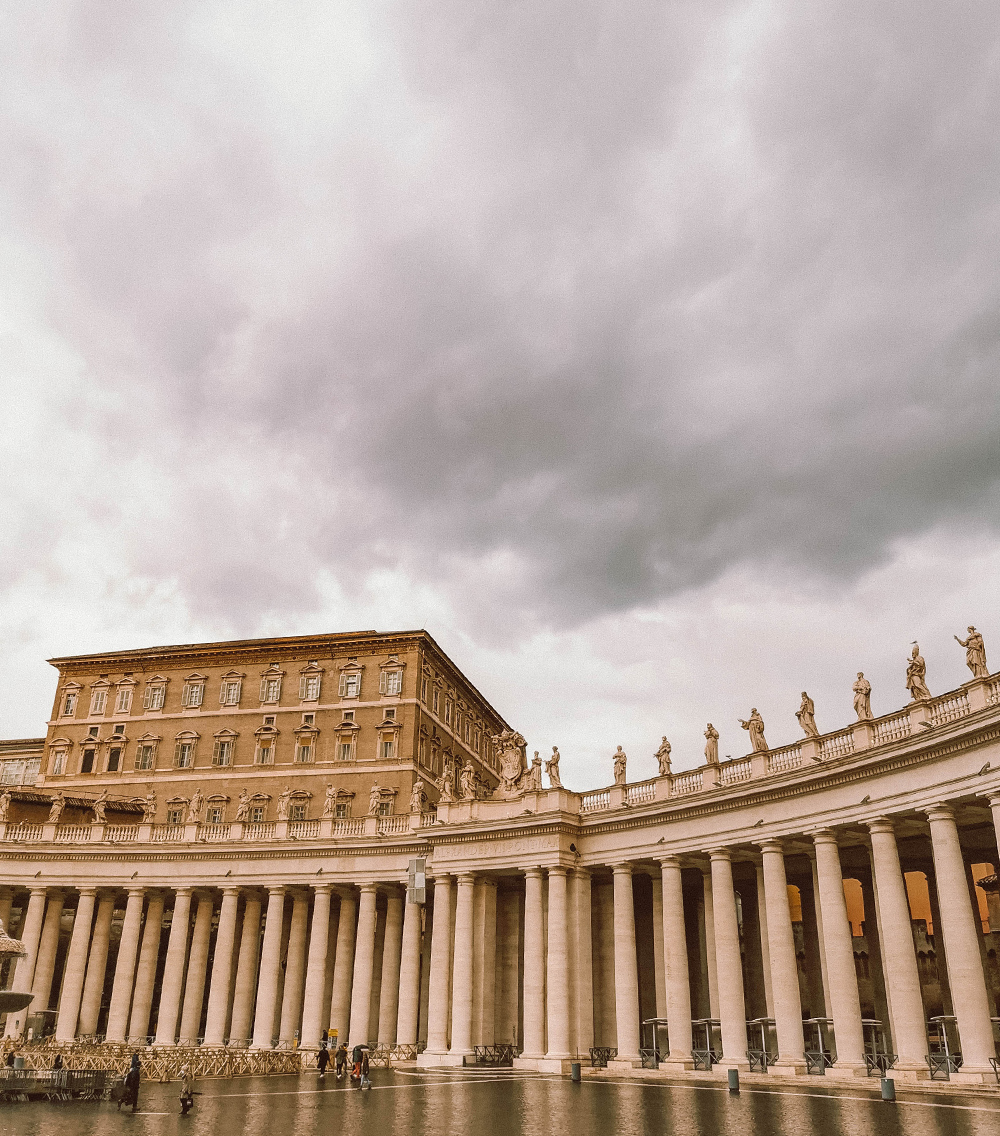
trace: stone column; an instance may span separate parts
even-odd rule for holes
[[[334,976],[331,1003],[330,1029],[337,1031],[338,1043],[347,1041],[350,1018],[355,950],[355,926],[357,902],[353,894],[345,892],[341,894],[338,922]]]
[[[637,965],[631,863],[613,864],[614,904],[614,944],[615,1000],[618,1052],[615,1062],[637,1067],[641,1064],[639,1052],[640,1030]]]
[[[187,952],[192,890],[188,887],[175,889],[175,897],[160,997],[156,1036],[154,1044],[158,1046],[174,1045],[177,1034],[177,1025]]]
[[[829,1071],[848,1076],[866,1076],[860,1004],[853,950],[852,931],[848,917],[838,845],[834,831],[826,829],[813,833],[818,909],[822,914],[830,998],[830,1015],[833,1019],[837,1058],[834,1068]]]
[[[951,1075],[955,1080],[980,1081],[993,1074],[989,1059],[996,1057],[988,995],[984,976],[978,929],[978,913],[973,911],[969,890],[969,883],[953,810],[949,805],[937,805],[928,810],[939,904],[949,980],[960,1039],[963,1065],[959,1073]]]
[[[96,898],[96,887],[82,887],[80,891],[66,962],[55,1035],[57,1041],[70,1041],[75,1038],[85,977]]]
[[[421,966],[421,926],[422,904],[406,902],[404,906],[404,916],[401,951],[397,1045],[417,1045]]]
[[[549,868],[548,880],[547,992],[547,1030],[548,1050],[546,1056],[546,1067],[563,1071],[564,1065],[570,1058],[570,1006],[568,942],[569,908],[566,869],[562,867]]]
[[[13,897],[13,892],[11,888],[0,886],[0,921],[8,933],[11,933],[10,919]]]
[[[452,1031],[450,1052],[453,1057],[462,1057],[473,1052],[471,1041],[473,998],[473,954],[475,875],[471,873],[461,873],[457,882],[452,1009]]]
[[[681,863],[678,857],[670,856],[661,860],[662,912],[662,936],[664,949],[666,1015],[668,1020],[669,1055],[664,1063],[669,1066],[692,1069],[692,1016]]]
[[[77,1032],[80,1037],[89,1037],[95,1035],[97,1031],[105,979],[111,927],[115,905],[114,893],[102,893],[99,898],[82,997]]]
[[[377,919],[376,909],[377,885],[372,883],[361,886],[358,916],[358,927],[352,991],[349,1036],[349,1047],[367,1044],[370,1021],[372,984],[374,969],[374,949]]]
[[[575,980],[577,1010],[576,1031],[576,1052],[582,1059],[589,1059],[589,1051],[594,1041],[594,1027],[592,899],[591,873],[585,869],[577,869],[573,872],[575,897],[576,941]]]
[[[496,938],[496,911],[497,885],[494,879],[479,877],[476,884],[475,958],[473,1008],[473,1045],[493,1045],[495,1036]]]
[[[285,888],[281,885],[270,887],[257,989],[257,997],[253,1036],[253,1049],[272,1049],[276,1014],[277,989],[281,958],[281,944],[283,928]]]
[[[238,887],[224,887],[211,974],[204,1040],[204,1046],[223,1046],[225,1042],[233,969],[233,960],[240,891]]]
[[[710,852],[712,881],[712,907],[714,926],[715,952],[718,980],[719,1016],[721,1026],[723,1053],[720,1065],[725,1068],[748,1068],[746,1018],[739,934],[735,903],[731,859],[728,849],[717,849]],[[772,970],[774,961],[772,944]]]
[[[47,888],[30,888],[28,907],[19,934],[26,951],[26,956],[16,961],[12,987],[13,992],[26,993],[32,990],[32,984],[38,953],[46,907]],[[14,1014],[8,1014],[5,1035],[12,1038],[20,1036],[27,1014],[31,1007]]]
[[[762,864],[757,864],[756,869],[758,909],[758,920],[760,927],[760,931],[763,977],[764,981],[766,1013],[768,1017],[774,1017],[773,991],[770,964],[770,957],[766,919],[766,905],[763,869]]]
[[[206,894],[199,896],[191,942],[182,1008],[180,1032],[180,1044],[192,1045],[197,1043],[203,1006],[214,904],[213,896]]]
[[[141,887],[129,888],[115,971],[105,1040],[121,1042],[125,1040],[127,1031],[141,927],[145,889]]]
[[[703,869],[703,894],[707,972],[709,993],[710,1018],[720,1018],[718,965],[716,947],[712,873],[710,869]]]
[[[164,899],[160,891],[151,891],[149,895],[137,970],[128,1035],[130,1039],[141,1039],[140,1044],[145,1044],[149,1024],[161,935]]]
[[[38,1012],[48,1008],[58,948],[65,893],[61,891],[49,891],[45,919],[39,944],[31,988],[34,996],[29,1012]]]
[[[654,958],[655,1016],[659,1018],[666,1018],[665,952],[663,934],[662,882],[660,873],[651,871],[653,936]]]
[[[309,941],[301,1034],[301,1047],[313,1050],[320,1045],[322,1029],[323,1005],[328,965],[331,898],[331,886],[327,884],[313,885],[314,896],[311,931]]]
[[[431,943],[428,1009],[428,1028],[426,1049],[417,1061],[421,1064],[442,1064],[441,1059],[448,1052],[448,1028],[450,1000],[451,940],[451,877],[443,875],[434,878],[433,920]]]
[[[924,1012],[912,934],[911,915],[900,865],[892,822],[887,818],[879,818],[869,823],[880,942],[884,966],[886,989],[891,1012],[893,1043],[898,1059],[895,1068],[899,1073],[922,1078],[927,1075],[926,1057],[928,1046]]]
[[[523,978],[523,1058],[534,1062],[543,1057],[545,1052],[544,1026],[545,992],[542,872],[540,868],[534,867],[525,870],[525,900]]]
[[[826,944],[823,921],[822,906],[819,899],[818,878],[818,872],[814,852],[809,856],[812,881],[812,905],[814,909],[818,956],[820,964],[823,999],[825,1011],[824,1016],[833,1016],[830,1012],[831,996],[829,978],[829,970],[826,952]],[[803,919],[808,918],[804,910]]]
[[[399,999],[404,895],[396,887],[388,892],[379,999],[379,1017],[378,1040],[380,1045],[393,1046],[396,1042]]]
[[[257,982],[257,974],[260,934],[261,898],[257,892],[249,892],[244,897],[244,912],[236,974],[232,1014],[229,1036],[231,1042],[246,1043],[251,1040]]]
[[[805,1074],[804,1041],[797,966],[791,921],[783,849],[779,841],[770,841],[761,844],[765,893],[767,934],[768,938],[778,1052],[775,1064],[767,1071],[782,1074]]]
[[[309,894],[303,891],[295,891],[286,960],[284,987],[280,1020],[279,1038],[282,1043],[292,1043],[301,1021],[305,973],[309,906]]]

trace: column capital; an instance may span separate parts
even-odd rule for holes
[[[524,869],[524,874],[526,878],[536,878],[540,879],[542,876],[542,868],[534,866]]]
[[[174,890],[175,898],[182,896],[191,896],[194,890],[192,886],[180,886],[173,889]]]
[[[315,894],[320,894],[325,893],[330,894],[333,890],[333,883],[328,881],[326,882],[320,882],[309,885]]]
[[[929,821],[944,820],[955,820],[955,812],[952,806],[946,803],[932,805],[928,808],[923,810]]]
[[[727,848],[722,848],[708,849],[707,851],[711,862],[731,862],[732,858],[731,851]]]
[[[464,871],[458,874],[457,879],[459,886],[474,886],[477,878],[476,873],[472,871]]]
[[[550,877],[554,875],[566,877],[568,870],[566,867],[561,865],[556,865],[548,868],[548,874]]]
[[[77,888],[77,890],[80,896],[88,895],[97,897],[98,889],[96,885],[82,885]],[[0,889],[0,894],[2,894],[2,889]]]
[[[895,835],[894,825],[890,817],[886,816],[880,816],[866,822],[869,832],[873,834],[884,834]]]
[[[28,889],[31,896],[38,895],[45,895],[48,893],[49,889],[47,885],[29,885]]]
[[[658,861],[661,867],[661,872],[663,868],[676,868],[680,869],[682,865],[680,856],[676,854],[670,854],[659,857]]]
[[[278,884],[276,885],[268,885],[267,889],[269,896],[284,896],[288,890],[287,884]]]
[[[241,893],[242,889],[237,885],[231,885],[223,888],[222,893],[224,897],[229,896],[234,896],[238,897]]]
[[[986,795],[991,808],[1000,808],[1000,790],[989,791]]]
[[[129,899],[134,895],[144,896],[147,890],[145,885],[137,885],[129,884],[126,888]]]
[[[762,854],[777,854],[784,855],[784,848],[781,839],[769,839],[759,842],[758,846]]]
[[[614,875],[626,875],[631,878],[633,871],[633,864],[629,861],[623,861],[621,862],[610,864]]]

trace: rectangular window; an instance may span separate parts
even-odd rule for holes
[[[85,748],[83,752],[81,764],[81,773],[89,773],[93,772],[96,752],[95,748]],[[62,772],[62,768],[52,772]]]
[[[172,807],[166,810],[166,823],[169,825],[179,825],[183,823],[184,817],[184,808]]]
[[[340,680],[340,697],[345,698],[354,698],[360,695],[361,676],[360,672],[342,674]]]
[[[304,701],[316,701],[320,698],[321,684],[321,675],[307,675],[300,678],[300,699]]]
[[[306,808],[305,804],[294,804],[290,806],[289,819],[293,821],[302,821],[306,819],[305,816]]]
[[[259,805],[251,807],[250,812],[250,823],[263,823],[265,818],[265,806]]]
[[[383,671],[381,678],[382,693],[386,695],[398,695],[401,693],[402,671]]]
[[[115,772],[119,771],[122,757],[122,748],[117,746],[112,746],[109,751],[107,770],[109,772]]]
[[[218,766],[230,766],[232,759],[234,741],[230,739],[216,740],[213,752],[213,765]]]
[[[260,744],[257,749],[256,762],[259,764],[271,764],[273,761],[273,747],[269,744]]]
[[[53,754],[51,771],[52,775],[61,775],[65,773],[66,765],[66,750],[59,750]]]
[[[382,741],[381,754],[383,760],[391,760],[394,755],[394,743],[393,739],[389,738]]]
[[[428,680],[426,676],[421,678],[421,684],[420,697],[422,702],[426,704],[427,703],[428,685]]]
[[[418,756],[420,763],[426,766],[427,752],[427,744],[425,738],[420,738],[418,745]]]
[[[353,741],[342,741],[339,746],[339,759],[346,761],[351,760],[353,751]]]
[[[154,768],[155,752],[155,746],[151,744],[142,744],[137,747],[134,763],[135,770],[150,770]]]
[[[297,761],[307,763],[312,761],[312,745],[308,743],[300,743],[297,749]]]
[[[343,720],[346,722],[353,722],[355,718],[355,712],[352,710],[345,710],[343,713]]]
[[[96,689],[92,693],[90,708],[90,715],[95,716],[103,714],[106,708],[107,692],[105,689]]]
[[[96,740],[99,736],[99,727],[95,726],[88,729],[88,737]]]
[[[221,685],[220,692],[220,704],[230,706],[235,706],[239,704],[241,693],[241,679],[225,680]]]
[[[276,723],[276,717],[273,715],[264,716],[263,723],[266,726],[271,726],[273,727]]]
[[[175,751],[175,766],[178,768],[189,768],[193,765],[194,753],[194,743],[189,741],[176,742]]]
[[[383,816],[391,815],[391,801],[381,801],[378,806],[378,815]]]
[[[120,736],[124,734],[124,723],[116,723],[113,727],[113,735]]]
[[[467,717],[464,724],[464,739],[467,746],[470,742],[471,738],[471,726],[470,722]]]
[[[446,725],[450,725],[452,720],[452,702],[449,700],[445,700],[445,712],[444,719]]]
[[[203,702],[204,692],[204,683],[200,682],[191,682],[184,685],[182,692],[182,708],[197,708],[201,706]]]
[[[349,817],[349,805],[346,803],[338,803],[335,807],[335,817],[338,819],[344,819]]]
[[[315,713],[306,713],[302,715],[302,724],[309,726],[315,723]]]
[[[396,716],[396,709],[393,707],[389,708],[386,708],[384,712],[386,720],[395,720]]]
[[[77,700],[77,693],[71,691],[65,693],[62,711],[62,716],[73,716],[75,712]]]
[[[129,713],[131,709],[133,691],[131,687],[123,687],[118,689],[115,706],[115,713],[120,714]]]
[[[434,714],[438,714],[440,707],[440,695],[439,691],[435,689],[432,696],[432,710]]]
[[[208,808],[207,813],[208,824],[220,824],[223,822],[224,810],[223,806],[219,806],[213,805]]]
[[[162,709],[165,701],[165,686],[161,684],[151,686],[147,686],[144,693],[143,706],[145,710],[157,711]]]
[[[268,677],[261,680],[260,697],[261,703],[276,703],[280,700],[281,686],[281,677]]]

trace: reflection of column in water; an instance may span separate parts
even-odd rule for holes
[[[392,1124],[388,1136],[412,1136],[433,1130],[427,1127],[423,1104],[424,1098],[423,1090],[416,1087],[409,1078],[395,1078],[400,1091],[391,1090],[383,1095],[392,1101]]]

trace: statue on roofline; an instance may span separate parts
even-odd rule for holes
[[[986,658],[984,641],[982,635],[971,624],[968,628],[968,636],[966,640],[962,640],[958,636],[954,636],[957,643],[966,649],[966,663],[975,678],[986,678],[989,673]]]

